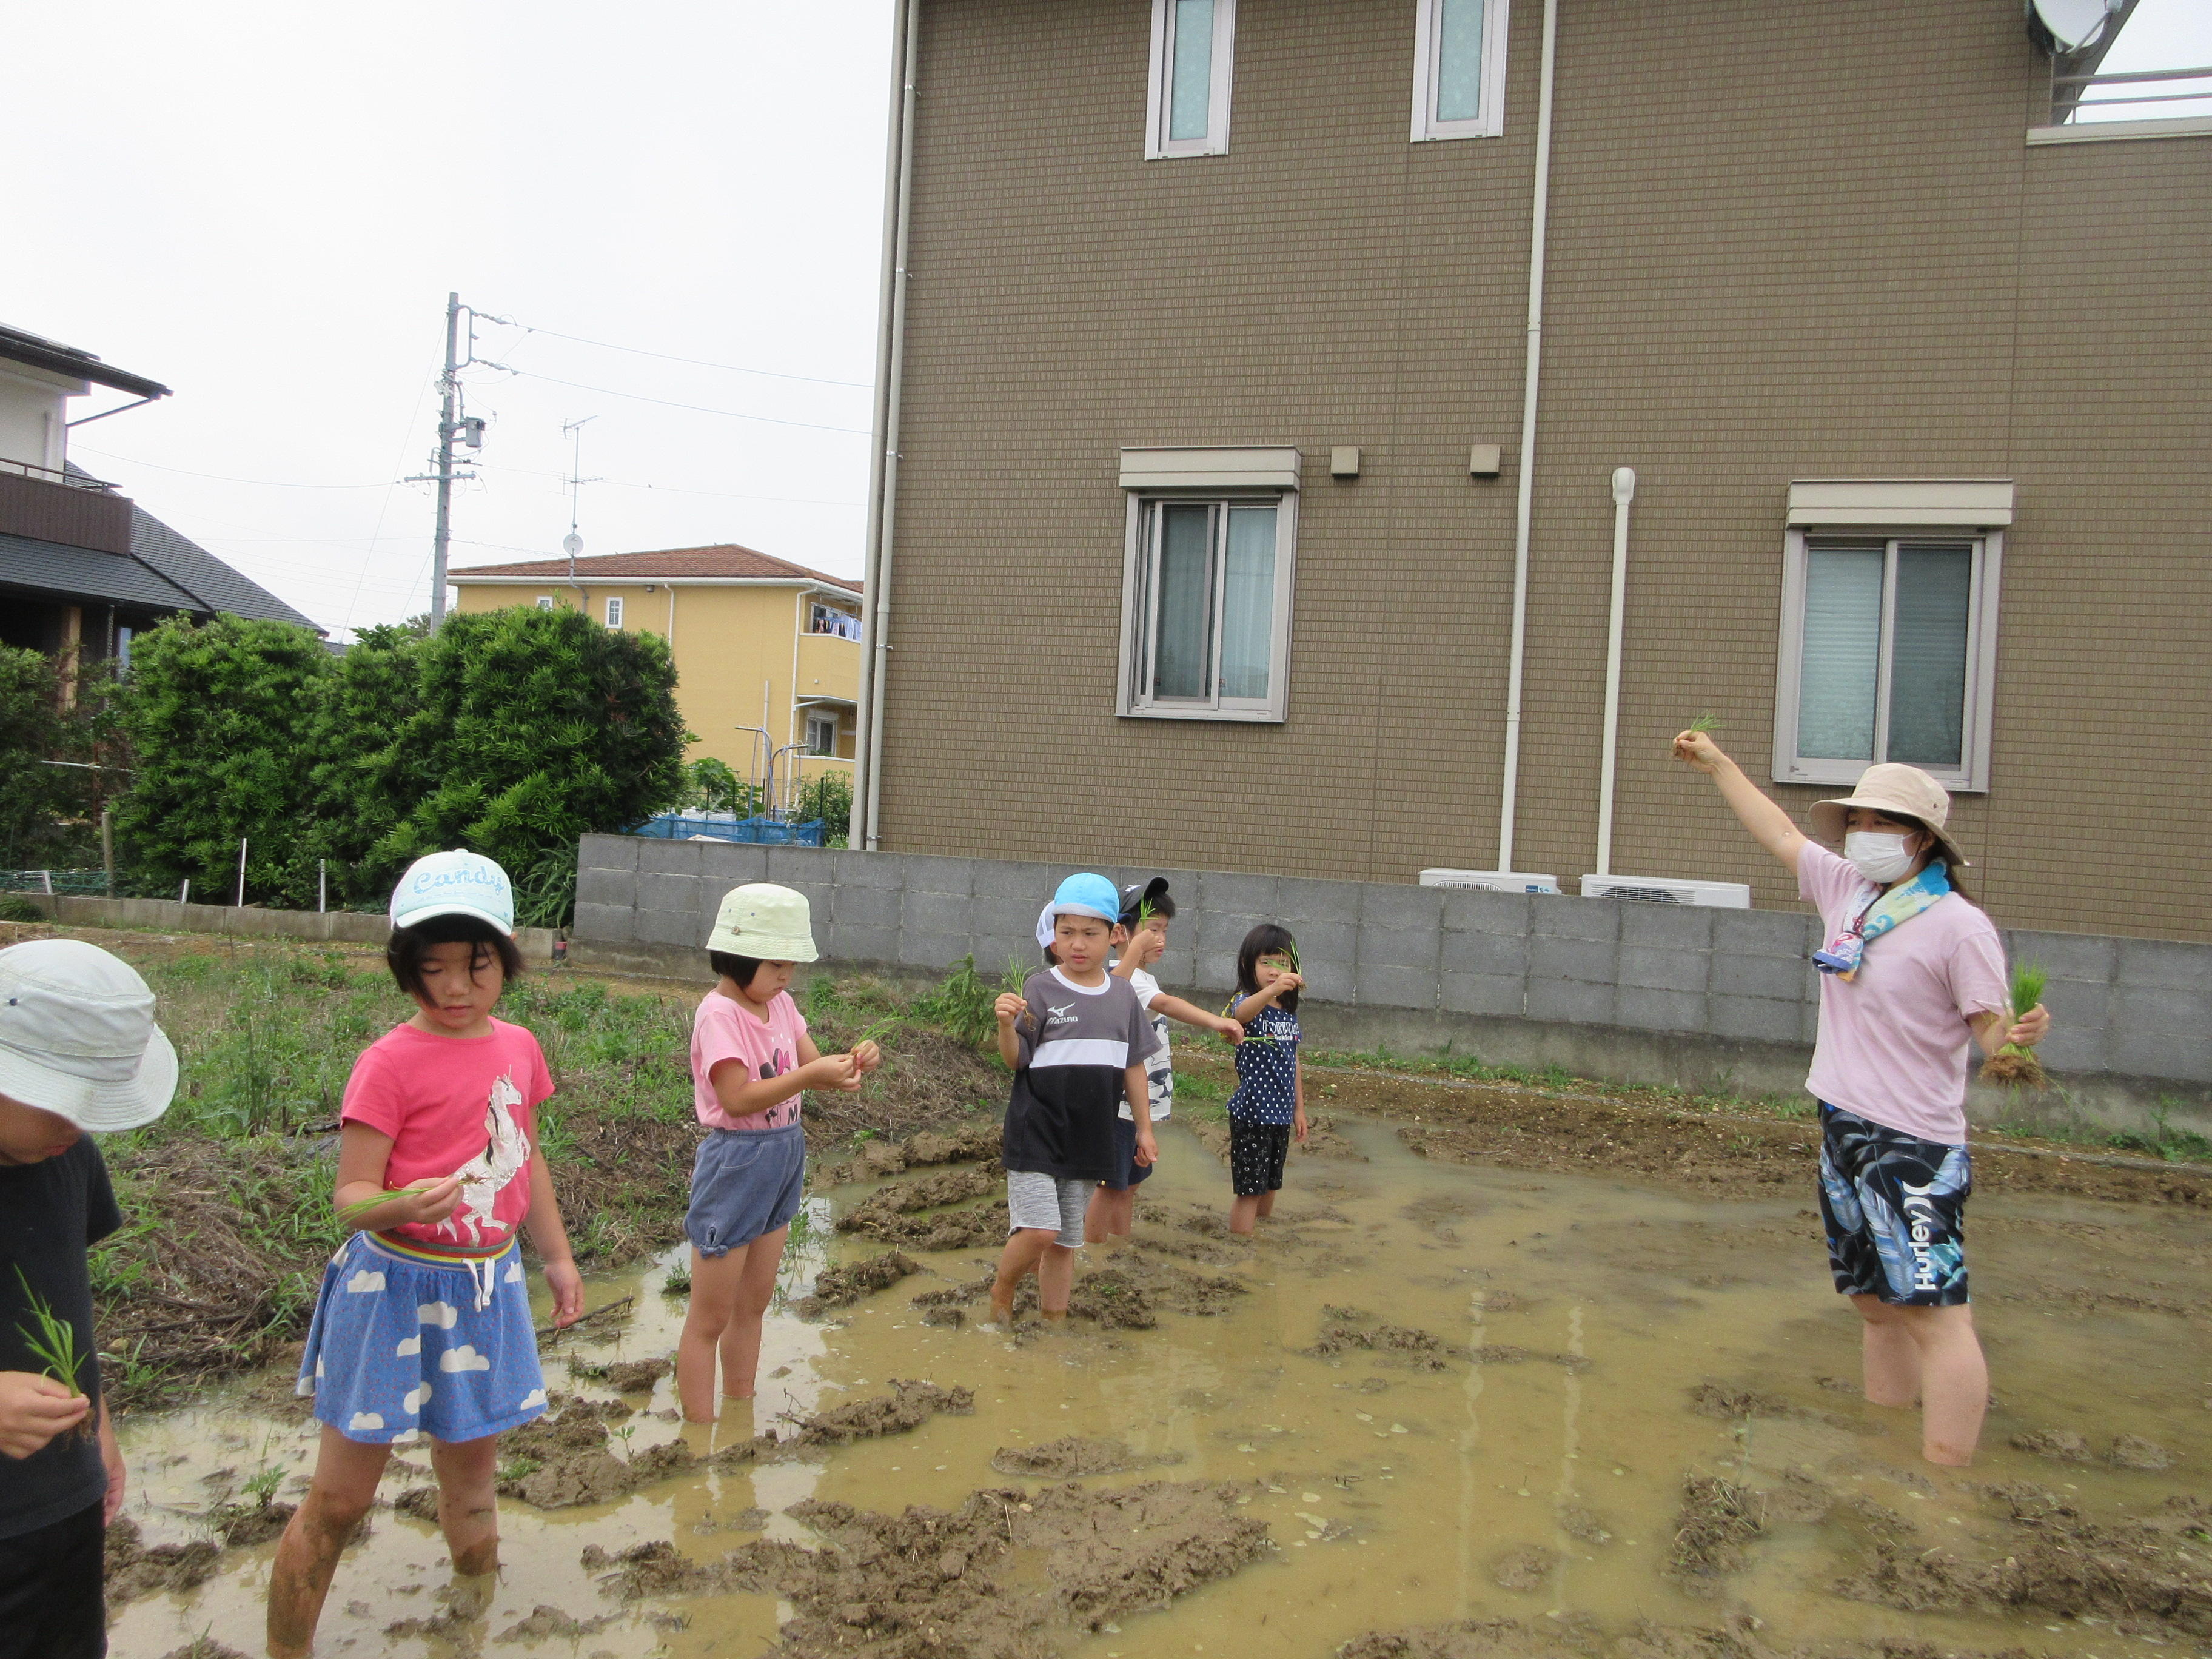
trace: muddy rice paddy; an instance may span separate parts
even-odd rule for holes
[[[761,1398],[710,1431],[677,1424],[666,1368],[684,1304],[659,1292],[670,1261],[592,1279],[592,1305],[630,1302],[546,1350],[562,1410],[505,1447],[502,1574],[456,1582],[429,1518],[427,1456],[405,1448],[331,1595],[318,1651],[369,1655],[855,1655],[877,1659],[1099,1659],[1188,1654],[1407,1659],[1747,1659],[1810,1653],[1925,1659],[2013,1652],[2104,1658],[2212,1650],[2212,1364],[2203,1322],[2212,1267],[2195,1176],[1998,1158],[1972,1217],[1973,1285],[1996,1393],[1982,1460],[1967,1472],[1923,1466],[1913,1419],[1856,1397],[1856,1322],[1826,1285],[1803,1124],[1741,1125],[1472,1092],[1452,1100],[1333,1074],[1328,1155],[1296,1157],[1279,1212],[1251,1245],[1223,1236],[1226,1179],[1197,1132],[1168,1125],[1132,1245],[1086,1250],[1071,1322],[1007,1334],[977,1322],[1003,1212],[998,1185],[959,1135],[864,1148],[817,1197],[766,1339]],[[118,1539],[117,1654],[156,1659],[198,1639],[257,1653],[274,1527],[311,1463],[314,1433],[275,1372],[125,1423],[134,1531]],[[1585,1160],[1580,1149],[1609,1140],[1634,1156]]]

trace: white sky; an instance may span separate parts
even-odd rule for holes
[[[2212,0],[2142,0],[2100,66],[2100,74],[2188,68],[2212,68]],[[2206,81],[2133,84],[2092,89],[2087,96],[2099,100],[2139,95],[2176,98],[2176,101],[2152,103],[2115,103],[2081,110],[2078,118],[2081,122],[2164,118],[2212,115],[2212,95],[2182,100],[2179,94],[2206,90]]]
[[[72,433],[70,455],[337,634],[421,611],[428,605],[430,489],[390,481],[428,469],[447,290],[492,314],[623,346],[856,385],[822,385],[699,368],[484,326],[479,355],[601,392],[471,369],[469,410],[491,420],[481,481],[456,490],[454,565],[555,556],[569,524],[562,421],[586,416],[581,517],[587,554],[734,541],[844,574],[860,572],[873,362],[891,0],[672,0],[617,8],[567,0],[336,7],[229,0],[214,7],[127,0],[9,9],[10,83],[0,104],[0,153],[9,157],[9,258],[0,268],[0,318],[167,383],[176,396]],[[828,432],[663,407],[613,392],[839,428]],[[118,400],[98,392],[75,416]]]
[[[10,9],[8,40],[18,68],[0,105],[11,256],[0,269],[0,317],[170,384],[176,397],[78,430],[71,454],[338,635],[428,605],[430,491],[392,481],[424,470],[434,438],[445,294],[542,329],[693,359],[858,384],[825,385],[696,367],[486,326],[481,355],[578,387],[471,369],[470,409],[492,420],[480,481],[457,492],[455,565],[554,556],[568,522],[563,421],[595,416],[584,437],[582,523],[587,554],[732,541],[842,574],[858,574],[864,521],[891,0],[671,0],[619,9],[574,0],[386,1],[367,9],[254,1],[80,0]],[[2212,65],[2212,0],[2143,0],[2105,70]],[[2084,110],[2085,120],[2212,112],[2211,100]],[[826,431],[662,406],[617,392],[849,431]]]

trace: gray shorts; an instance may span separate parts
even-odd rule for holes
[[[1072,1249],[1079,1248],[1085,1243],[1085,1221],[1089,1201],[1097,1183],[1091,1181],[1058,1178],[1041,1172],[1007,1171],[1010,1231],[1025,1230],[1054,1230],[1058,1245]]]
[[[684,1231],[702,1256],[718,1256],[787,1225],[797,1213],[803,1199],[805,1148],[803,1124],[795,1123],[762,1131],[714,1130],[697,1147]]]

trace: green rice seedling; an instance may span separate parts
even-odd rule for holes
[[[2008,1042],[1990,1056],[1980,1071],[1983,1080],[2015,1086],[2041,1089],[2049,1086],[2049,1078],[2031,1047]],[[2040,1004],[2049,984],[2049,972],[2039,963],[2023,962],[2014,968],[2009,989],[2009,1020],[2016,1022]]]
[[[341,1225],[349,1226],[374,1210],[394,1200],[412,1196],[420,1188],[407,1188],[381,1191],[374,1196],[337,1207],[335,1216]]]
[[[15,1270],[28,1309],[30,1323],[17,1326],[28,1352],[41,1363],[43,1374],[64,1384],[71,1397],[82,1397],[85,1392],[79,1381],[85,1357],[77,1353],[76,1327],[56,1314],[49,1303],[35,1291],[18,1263]],[[76,1432],[88,1432],[93,1421],[89,1413],[78,1425]]]
[[[1689,732],[1699,734],[1710,733],[1717,728],[1717,718],[1713,713],[1707,711],[1699,714],[1686,728]]]

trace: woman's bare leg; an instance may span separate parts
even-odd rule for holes
[[[370,1507],[391,1451],[389,1445],[357,1443],[325,1425],[311,1489],[292,1517],[279,1543],[270,1576],[267,1618],[268,1650],[273,1659],[299,1659],[308,1653],[342,1550]]]
[[[788,1233],[788,1226],[756,1238],[744,1248],[744,1263],[738,1283],[733,1315],[720,1337],[719,1346],[723,1395],[726,1399],[751,1400],[755,1394],[764,1316],[772,1298]]]

